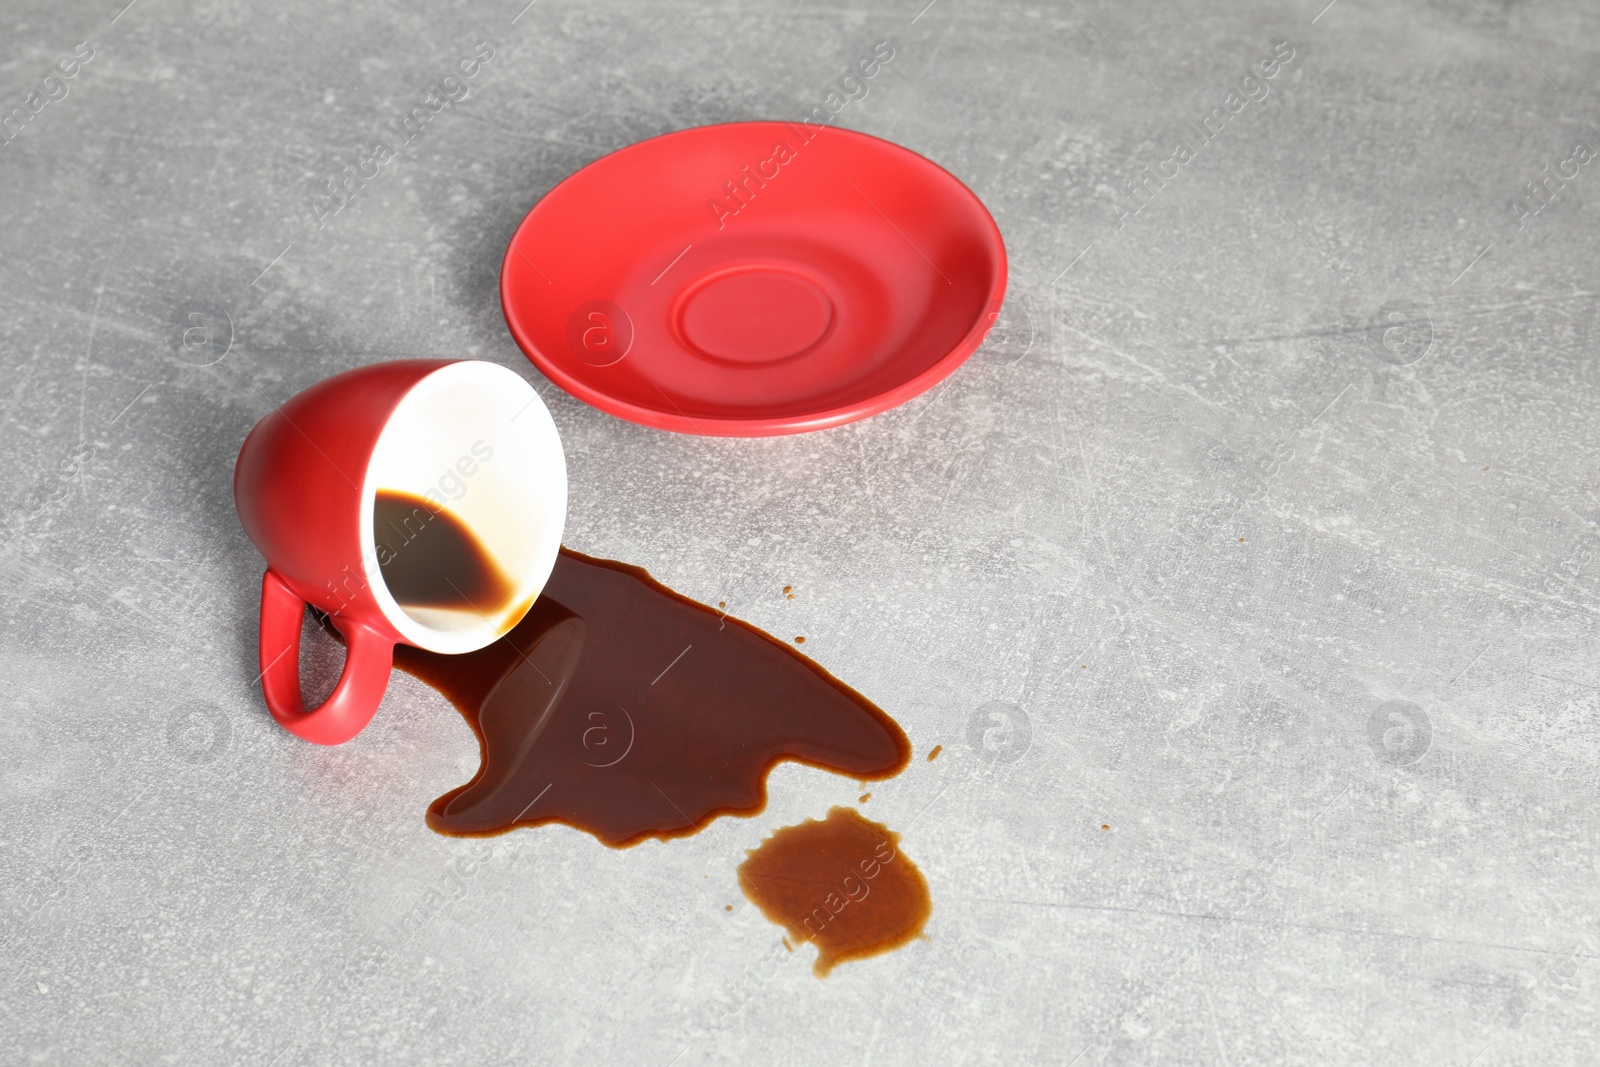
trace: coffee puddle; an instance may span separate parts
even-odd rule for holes
[[[911,752],[907,737],[890,716],[796,650],[750,625],[673,592],[639,568],[562,549],[547,585],[522,622],[498,641],[475,653],[445,656],[402,645],[395,648],[395,665],[441,691],[461,713],[479,738],[482,763],[476,778],[434,801],[426,815],[430,828],[452,836],[493,835],[518,827],[558,823],[577,828],[614,847],[695,834],[719,815],[753,815],[765,808],[765,776],[780,761],[791,760],[867,781],[891,777],[907,767]]]
[[[738,870],[741,889],[767,919],[783,927],[795,943],[809,941],[819,948],[813,972],[823,978],[839,963],[886,953],[919,936],[931,912],[931,901],[924,876],[898,848],[899,835],[845,807],[833,807],[824,820],[810,820],[777,831],[752,850]]]

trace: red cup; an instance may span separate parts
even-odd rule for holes
[[[306,740],[331,746],[352,739],[372,719],[386,690],[395,643],[442,653],[466,653],[483,647],[516,626],[542,590],[557,558],[565,516],[567,489],[564,453],[553,421],[536,391],[514,371],[483,361],[403,360],[359,368],[322,381],[290,399],[255,426],[240,449],[233,482],[240,523],[269,563],[263,581],[260,636],[261,681],[267,706],[280,725]],[[384,579],[383,568],[434,523],[465,532],[505,579],[506,596],[469,610],[400,604]],[[307,603],[329,614],[348,648],[344,670],[331,695],[315,709],[305,707],[298,678],[300,633]],[[373,515],[380,491],[419,498],[419,506],[378,541]]]

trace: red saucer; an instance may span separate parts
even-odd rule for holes
[[[530,211],[511,240],[502,268],[501,299],[512,336],[541,371],[568,392],[613,415],[660,429],[708,435],[763,436],[828,428],[870,416],[917,396],[947,376],[977,348],[1001,308],[1007,264],[999,230],[977,196],[941,167],[899,145],[851,131],[792,123],[749,122],[694,128],[643,141],[599,159],[558,184]]]

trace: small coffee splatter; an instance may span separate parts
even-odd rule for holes
[[[929,752],[926,758],[929,763],[933,761],[942,753],[942,744],[936,744]]]
[[[866,792],[859,797],[858,802],[860,803],[864,803],[870,800],[873,794],[870,792]]]
[[[738,870],[741,889],[769,920],[785,928],[785,943],[809,941],[819,949],[813,973],[824,978],[837,963],[879,955],[919,937],[932,909],[926,879],[898,847],[899,835],[848,808],[835,806],[823,820],[811,820],[778,830],[750,851]]]
[[[1107,824],[1102,824],[1100,828],[1103,831],[1109,831],[1111,827]]]
[[[804,644],[807,639],[803,636],[796,636],[793,641],[797,644]]]

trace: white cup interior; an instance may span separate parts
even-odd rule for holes
[[[461,361],[446,366],[425,377],[403,398],[383,430],[366,473],[361,519],[366,577],[389,621],[409,644],[438,653],[463,653],[484,647],[516,625],[543,589],[557,557],[565,520],[567,483],[564,454],[556,427],[535,389],[514,371],[485,361]],[[420,525],[442,508],[459,520],[515,586],[515,594],[489,612],[400,605],[382,577],[378,545],[393,535],[375,539],[372,508],[380,490],[396,491],[426,500],[429,509],[416,519]]]

